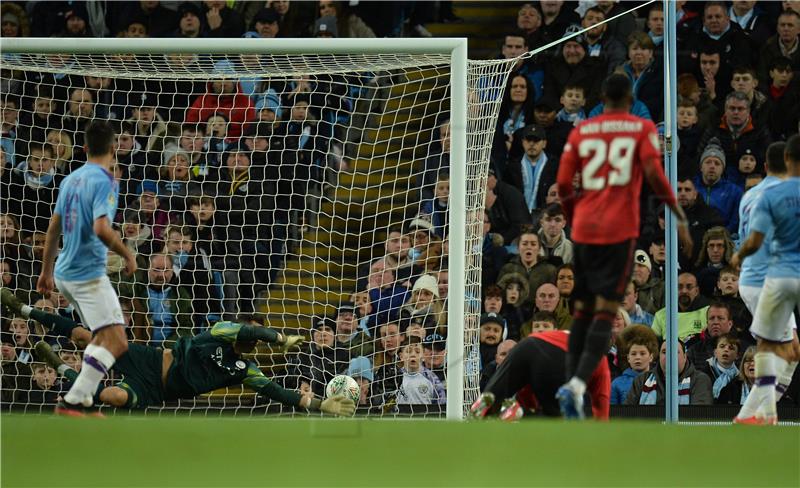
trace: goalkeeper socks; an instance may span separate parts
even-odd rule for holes
[[[794,372],[799,362],[794,362],[789,362],[783,370],[778,370],[776,389],[776,402],[780,400],[785,393],[789,385],[791,384]]]
[[[78,372],[71,368],[65,364],[61,364],[58,368],[57,372],[66,378],[71,382],[74,382],[78,376]]]
[[[32,309],[26,316],[38,322],[53,333],[55,335],[70,338],[73,329],[79,326],[77,323],[70,319],[57,314],[51,314],[38,309]],[[25,311],[23,310],[23,315],[25,315]]]
[[[609,349],[610,345],[612,323],[616,314],[606,311],[599,311],[594,314],[594,319],[585,338],[585,342],[574,376],[586,383],[592,375],[600,360],[605,360],[605,356]]]
[[[64,400],[68,403],[76,405],[81,404],[85,406],[91,406],[93,396],[99,384],[104,378],[115,361],[113,354],[103,347],[97,346],[90,344],[85,351],[81,371],[69,392],[64,396]]]

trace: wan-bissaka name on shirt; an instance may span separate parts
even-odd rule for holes
[[[642,130],[642,125],[641,121],[615,120],[607,120],[607,121],[587,123],[581,126],[579,133],[582,135],[586,135],[600,133],[623,132],[638,132]]]

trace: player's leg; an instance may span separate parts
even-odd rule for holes
[[[793,344],[794,332],[788,324],[796,304],[796,298],[800,288],[800,280],[767,278],[761,295],[759,299],[751,331],[758,341],[755,358],[756,388],[751,392],[734,421],[738,423],[773,423],[777,420],[776,405],[776,386],[778,374],[787,372],[791,363],[795,358],[795,352]]]
[[[124,320],[117,296],[107,277],[103,277],[87,282],[64,282],[58,283],[59,288],[65,296],[75,307],[84,323],[92,332],[94,337],[84,351],[83,365],[79,374],[69,391],[63,398],[64,408],[81,405],[87,407],[92,405],[95,391],[118,357],[127,351],[128,346],[123,324]]]
[[[568,350],[566,356],[566,374],[564,381],[569,379],[577,368],[585,342],[586,335],[592,322],[594,302],[593,297],[587,288],[587,280],[591,279],[589,274],[592,264],[588,246],[576,244],[574,251],[574,262],[575,288],[572,294],[574,298],[573,309],[573,316],[568,343]]]
[[[49,313],[22,303],[10,290],[3,288],[0,292],[0,299],[2,303],[11,313],[34,320],[46,328],[45,329],[53,335],[66,337],[70,339],[78,348],[83,349],[90,343],[92,337],[90,332],[71,319],[57,314]]]
[[[523,339],[509,351],[508,356],[497,369],[479,398],[471,407],[471,415],[476,418],[480,418],[497,413],[501,407],[504,400],[512,396],[528,382],[529,361],[537,355],[538,348],[535,340],[529,337]]]

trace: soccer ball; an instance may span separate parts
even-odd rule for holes
[[[356,380],[347,375],[337,375],[329,381],[326,387],[326,398],[330,398],[334,396],[342,395],[353,400],[354,403],[358,403],[360,396],[360,387]]]

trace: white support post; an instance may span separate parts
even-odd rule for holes
[[[467,143],[467,40],[463,39],[451,52],[451,108],[450,131],[451,142],[450,161],[450,181],[451,187],[449,213],[449,262],[447,360],[447,420],[460,420],[464,418],[464,382],[466,353],[464,333],[466,289],[465,279],[466,255],[465,243],[466,239],[466,207],[467,203],[466,186],[467,169],[466,165]]]

